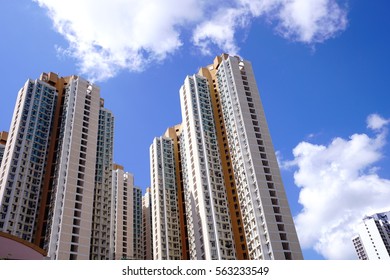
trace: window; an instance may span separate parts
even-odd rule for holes
[[[75,219],[77,218],[73,219],[73,225],[78,226],[80,226],[80,219]]]
[[[285,242],[282,242],[282,246],[284,250],[290,250],[289,243]]]
[[[278,230],[281,231],[285,231],[285,228],[283,224],[277,224]]]

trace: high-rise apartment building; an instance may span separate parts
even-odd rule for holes
[[[172,140],[174,154],[175,174],[175,178],[177,186],[177,201],[179,217],[181,255],[181,260],[189,260],[190,258],[189,244],[188,233],[188,225],[186,209],[185,200],[185,193],[183,177],[181,155],[182,151],[180,143],[180,139],[182,134],[182,125],[177,125],[167,129],[164,136]]]
[[[38,219],[40,199],[41,199],[43,181],[47,166],[46,161],[49,152],[51,128],[57,102],[58,95],[55,87],[47,83],[41,79],[35,80],[28,80],[18,93],[3,159],[0,172],[0,231],[5,232],[18,237],[29,242],[34,242],[36,239],[36,227]]]
[[[53,160],[55,169],[51,171],[50,175],[54,175],[51,179],[49,185],[51,196],[48,206],[48,214],[49,219],[45,236],[46,243],[44,248],[48,250],[48,256],[52,259],[89,259],[91,238],[96,162],[97,138],[99,126],[100,94],[100,89],[78,76],[72,76],[66,79],[62,78],[58,80],[63,88],[59,101],[61,105],[61,111],[59,120],[56,149]],[[50,80],[50,75],[42,77],[56,85],[56,80]]]
[[[93,215],[99,212],[93,208],[97,203],[99,192],[106,190],[94,181],[101,170],[104,179],[109,181],[111,170],[110,162],[100,168],[96,161],[100,156],[98,148],[108,149],[107,156],[102,156],[103,161],[112,158],[112,135],[102,135],[108,139],[103,148],[98,141],[98,134],[102,137],[99,125],[99,113],[107,111],[102,107],[99,88],[78,76],[59,77],[54,73],[43,73],[38,80],[28,80],[18,95],[5,152],[5,157],[1,167],[0,190],[0,230],[34,243],[47,251],[48,257],[52,259],[89,259],[91,252],[91,242]],[[104,230],[94,225],[94,237]],[[103,239],[104,234],[98,236]]]
[[[176,199],[153,196],[153,202],[158,199],[160,205],[174,201],[179,207],[185,205],[186,224],[185,231],[188,237],[187,241],[190,259],[303,259],[302,254],[280,173],[260,97],[250,62],[237,57],[224,54],[216,58],[212,64],[200,69],[198,74],[186,78],[180,92],[182,123],[176,135],[164,135],[166,143],[178,138],[178,156],[175,160],[173,166],[180,165],[179,178],[175,184],[182,187],[184,198],[176,194]],[[163,162],[151,161],[152,177],[152,189],[164,182],[155,177],[158,169],[164,167]],[[158,210],[163,213],[163,209],[153,205],[153,219],[156,219]],[[154,234],[161,234],[159,228],[153,223]],[[160,242],[154,242],[154,246],[161,246]],[[165,170],[161,170],[160,174],[164,174]],[[156,139],[154,145],[157,150]]]
[[[377,260],[382,259],[386,260],[390,259],[390,212],[384,212],[365,217],[362,222],[358,226],[358,235],[352,239],[358,258],[362,260]]]
[[[112,186],[113,194],[112,207],[115,216],[111,220],[114,221],[114,250],[113,248],[114,259],[132,259],[134,255],[133,242],[134,239],[133,234],[133,209],[132,205],[133,199],[133,195],[134,179],[132,174],[125,172],[122,166],[114,164],[113,171],[113,188]]]
[[[180,90],[180,94],[182,117],[182,129],[180,139],[183,180],[185,192],[185,199],[190,259],[218,259],[223,260],[236,258],[236,252],[233,240],[233,234],[223,173],[219,150],[209,86],[206,78],[199,75],[187,76]]]
[[[165,135],[154,139],[153,143],[150,148],[151,172],[151,177],[152,183],[151,192],[153,204],[153,218],[152,222],[153,226],[153,258],[157,260],[176,260],[181,259],[181,245],[178,202],[178,194],[176,178],[176,171],[173,140]]]
[[[113,246],[112,251],[115,259],[144,259],[143,253],[142,232],[142,190],[134,185],[134,176],[130,173],[124,171],[123,166],[114,163],[113,171],[113,189],[112,212],[114,216],[112,217],[113,227]]]
[[[218,89],[217,87],[216,76],[217,67],[211,66],[199,69],[199,74],[207,79],[208,82],[213,111],[216,127],[215,125],[218,142],[218,145],[221,159],[224,181],[228,200],[228,204],[230,217],[233,222],[232,227],[235,246],[237,259],[243,259],[241,260],[249,259],[248,250],[246,242],[246,238],[243,226],[240,205],[239,203],[236,182],[233,171],[230,151],[228,145],[228,140],[226,136],[226,128],[225,123],[221,109],[221,102]],[[215,61],[219,61],[217,57]]]
[[[143,232],[143,246],[144,250],[143,257],[144,255],[144,260],[153,260],[153,248],[152,225],[152,206],[151,189],[147,188],[145,193],[143,197],[142,198],[142,216],[143,224],[142,228]]]
[[[215,78],[211,87],[217,88],[226,134],[241,212],[243,226],[250,259],[302,259],[302,254],[280,173],[276,157],[252,67],[250,62],[233,56],[223,55],[215,59],[214,64],[207,67],[211,72],[215,68]]]
[[[96,163],[96,169],[94,195],[94,200],[91,241],[91,251],[90,259],[95,260],[105,260],[110,259],[114,256],[110,254],[110,238],[112,238],[111,231],[111,222],[112,184],[113,156],[114,122],[114,117],[112,112],[104,107],[104,100],[100,99],[99,122],[99,126],[97,140]]]

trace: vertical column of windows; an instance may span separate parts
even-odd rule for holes
[[[123,202],[122,211],[122,217],[128,217],[128,210],[129,196],[128,198],[129,184],[127,174],[124,174],[123,183],[123,189],[122,204]],[[121,242],[122,254],[123,258],[128,258],[134,256],[129,256],[127,239],[128,233],[129,235],[128,228],[128,224],[122,223],[122,229],[121,227],[122,233],[122,244]]]
[[[134,258],[138,260],[143,258],[142,253],[143,250],[142,245],[142,234],[141,230],[142,218],[142,192],[139,188],[135,187],[133,189],[133,225],[134,223],[133,230],[134,237],[133,242],[134,254]]]
[[[79,247],[79,240],[81,221],[81,217],[83,201],[83,190],[85,182],[85,172],[86,164],[88,139],[89,127],[89,122],[91,95],[87,93],[84,99],[85,103],[83,113],[83,124],[81,128],[81,134],[79,156],[79,165],[77,175],[76,192],[75,196],[74,209],[74,213],[72,229],[72,234],[70,248],[70,252],[69,259],[73,260],[77,259]],[[75,102],[74,102],[71,110],[72,114],[69,116],[73,124],[74,120],[74,110]],[[76,92],[77,88],[74,84],[74,99],[76,96]]]

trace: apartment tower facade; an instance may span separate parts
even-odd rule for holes
[[[41,74],[38,80],[28,80],[18,94],[8,140],[5,148],[6,156],[1,166],[0,191],[0,230],[14,235],[45,249],[50,259],[89,259],[91,255],[91,242],[95,194],[96,161],[98,148],[99,114],[104,110],[100,96],[100,89],[83,78],[76,76],[60,77],[53,72]]]
[[[379,213],[369,216],[365,217],[362,222],[358,226],[358,235],[352,239],[358,258],[362,260],[390,260],[390,211],[388,212]]]
[[[124,259],[139,260],[144,259],[143,253],[142,230],[142,190],[134,185],[134,177],[131,173],[124,171],[123,166],[114,163],[112,174],[112,208],[112,231],[111,231],[113,238],[111,244],[111,250],[114,260]]]
[[[220,156],[210,93],[207,79],[199,75],[187,76],[180,90],[180,96],[182,116],[182,129],[180,139],[183,180],[185,195],[189,249],[191,259],[216,259],[223,260],[236,259],[236,253],[233,241],[233,235],[231,222],[229,214],[228,203]]]
[[[57,114],[53,120],[54,124],[52,136],[54,146],[50,152],[47,165],[52,169],[47,173],[43,190],[43,197],[40,214],[45,220],[40,220],[38,225],[41,231],[40,235],[44,237],[43,248],[47,250],[49,259],[82,259],[87,260],[90,256],[90,244],[92,225],[93,204],[95,181],[97,140],[100,103],[100,89],[83,78],[76,76],[61,78],[52,73],[46,74],[41,75],[42,80],[56,87],[58,93]]]
[[[133,242],[134,238],[133,233],[133,223],[132,219],[133,215],[133,209],[132,205],[133,197],[134,179],[132,174],[124,171],[123,167],[114,163],[113,172],[113,198],[112,205],[114,216],[111,220],[114,221],[114,243],[113,253],[114,255],[114,259],[133,259],[134,253]]]
[[[152,185],[151,192],[153,204],[152,208],[153,240],[153,258],[156,260],[177,260],[181,259],[181,242],[179,218],[178,197],[178,191],[176,179],[176,170],[174,150],[174,144],[172,139],[166,135],[154,139],[153,143],[150,148],[151,174]]]
[[[90,259],[95,260],[105,260],[112,259],[112,255],[110,255],[111,230],[111,226],[112,182],[113,158],[114,124],[114,116],[111,111],[104,107],[104,100],[100,98],[99,121],[99,126],[97,138],[96,165],[93,210]]]
[[[213,65],[207,66],[215,78],[212,87],[217,89],[226,132],[226,136],[231,159],[241,213],[242,222],[249,255],[249,259],[303,259],[302,253],[290,210],[272,142],[251,63],[236,56],[223,55],[216,58]],[[216,69],[214,76],[212,70]]]
[[[181,181],[184,199],[177,195],[174,202],[185,207],[186,227],[182,227],[187,235],[189,259],[238,259],[269,260],[302,259],[303,257],[284,188],[251,63],[238,57],[224,54],[215,58],[213,64],[201,68],[197,75],[187,76],[180,90],[182,121],[179,133],[168,135],[167,142],[178,139],[179,157],[175,159],[175,164],[180,166],[178,180],[176,184],[178,190]],[[158,166],[157,162],[151,162],[151,168]],[[156,181],[152,181],[152,188],[157,185]],[[168,202],[160,199],[160,204]]]
[[[53,117],[55,112],[58,95],[54,86],[48,84],[41,79],[33,80],[29,79],[18,93],[14,111],[9,132],[8,140],[5,147],[0,173],[0,231],[13,235],[32,243],[36,240],[37,226],[39,211],[39,205],[42,193],[43,178],[46,172],[46,161],[50,144],[50,137]]]

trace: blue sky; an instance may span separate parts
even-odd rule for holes
[[[149,147],[154,137],[162,135],[167,128],[181,122],[179,90],[186,76],[196,73],[199,67],[209,65],[215,56],[225,52],[237,54],[252,62],[275,148],[279,156],[283,179],[306,259],[355,259],[350,238],[358,221],[366,214],[390,209],[390,150],[388,140],[390,81],[388,68],[390,64],[390,19],[387,14],[390,4],[388,0],[347,0],[343,1],[327,0],[260,0],[202,1],[186,0],[148,1],[100,1],[94,6],[90,0],[79,1],[22,0],[18,1],[1,1],[2,13],[0,20],[0,72],[3,78],[0,94],[0,130],[8,130],[17,92],[28,78],[37,79],[41,72],[56,72],[63,76],[78,74],[99,84],[107,108],[112,110],[116,118],[114,159],[135,176],[135,184],[145,189],[149,184]]]

